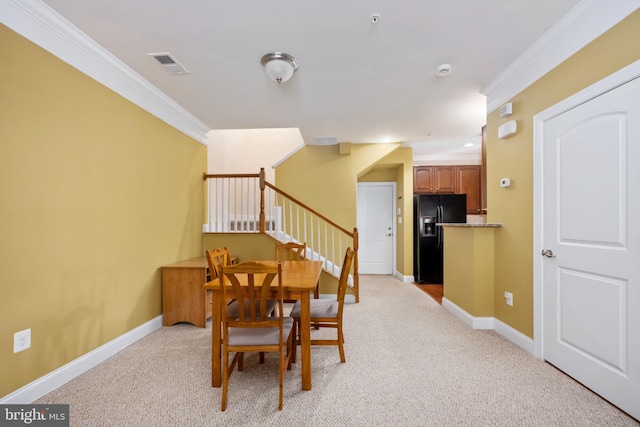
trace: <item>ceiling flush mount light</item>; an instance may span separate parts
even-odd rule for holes
[[[436,70],[436,76],[440,77],[448,75],[451,71],[451,65],[449,64],[442,64],[438,66]]]
[[[272,52],[274,53],[269,53],[263,56],[260,61],[270,79],[271,79],[279,84],[288,81],[293,75],[298,68],[298,61],[292,56],[282,52]]]

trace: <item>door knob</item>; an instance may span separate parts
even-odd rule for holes
[[[549,258],[555,258],[555,256],[552,251],[548,249],[546,250],[543,249],[542,251],[542,255]]]

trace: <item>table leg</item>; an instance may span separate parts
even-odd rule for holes
[[[311,371],[311,357],[310,316],[310,292],[306,291],[301,294],[301,308],[300,329],[301,353],[302,387],[303,390],[311,390],[312,386]]]
[[[221,387],[221,311],[221,293],[213,290],[212,301],[212,387]]]

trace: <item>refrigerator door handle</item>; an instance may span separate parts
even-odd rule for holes
[[[441,206],[437,206],[436,210],[437,214],[436,225],[437,243],[437,247],[438,249],[442,247],[442,231],[440,224],[442,220],[442,210],[441,212],[442,207]]]
[[[443,246],[443,237],[444,231],[441,225],[440,228],[440,238],[439,247],[442,248]],[[443,223],[444,221],[444,209],[441,205],[440,208],[440,212],[441,210],[440,217],[440,223]]]

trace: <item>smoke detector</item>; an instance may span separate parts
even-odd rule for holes
[[[160,53],[149,53],[148,55],[153,57],[169,74],[176,75],[185,74],[189,73],[187,69],[174,58],[170,53],[166,52]]]
[[[451,65],[449,64],[442,64],[438,66],[436,70],[436,76],[440,77],[448,75],[451,71]]]

